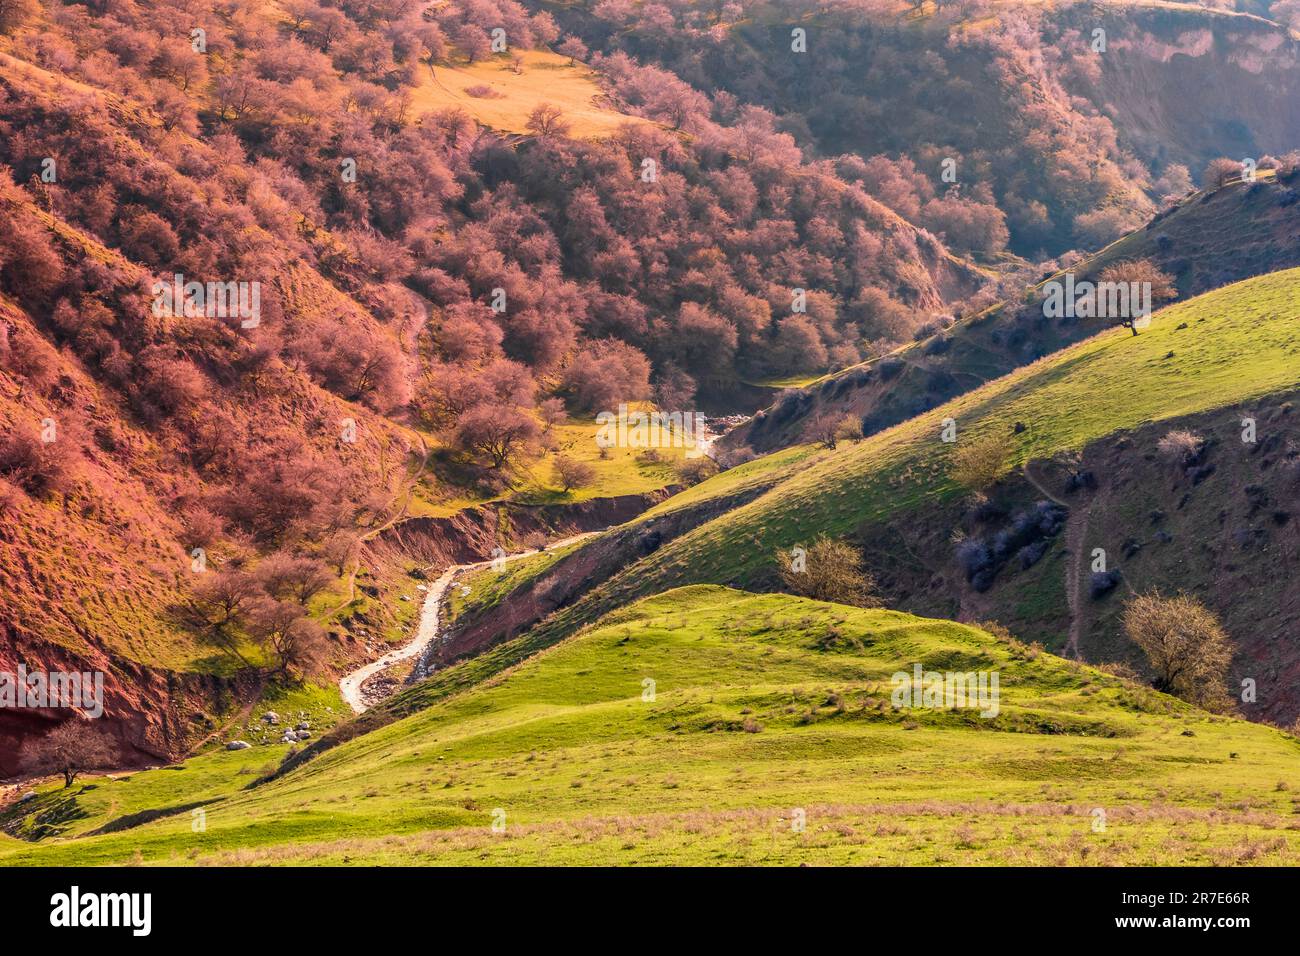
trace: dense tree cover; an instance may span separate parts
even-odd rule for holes
[[[649,360],[652,380],[689,401],[684,381],[808,371],[855,361],[873,340],[899,340],[909,331],[879,320],[881,301],[930,310],[940,305],[924,263],[939,254],[826,164],[809,165],[772,114],[722,95],[712,101],[674,76],[617,54],[593,60],[626,107],[670,128],[631,124],[608,142],[581,141],[566,136],[563,114],[546,106],[533,112],[533,138],[521,144],[479,128],[462,112],[412,115],[411,88],[440,63],[492,55],[483,45],[498,25],[514,47],[556,42],[559,34],[548,14],[531,15],[510,0],[444,5],[423,14],[416,3],[292,0],[274,29],[261,3],[120,3],[54,6],[49,13],[59,28],[23,37],[31,59],[153,106],[158,125],[107,114],[92,101],[25,102],[11,95],[0,104],[1,161],[34,187],[43,157],[58,157],[59,179],[37,190],[52,209],[157,275],[265,277],[287,247],[385,320],[405,320],[424,306],[386,291],[404,285],[432,305],[425,352],[438,362],[476,369],[505,358],[520,362],[590,407],[591,389],[574,389],[570,362],[592,364],[592,342],[618,341]],[[202,383],[164,350],[141,356],[149,328],[127,335],[120,316],[142,311],[111,278],[58,276],[57,256],[41,263],[41,241],[19,236],[28,305],[57,305],[73,347],[118,378],[146,417],[176,416],[192,403]],[[409,400],[402,358],[391,337],[298,309],[273,288],[266,291],[264,331],[250,354],[247,339],[208,330],[209,341],[255,364],[276,356],[301,365],[337,394],[385,410]],[[930,197],[933,220],[964,243],[978,245],[980,208],[974,201]],[[808,290],[818,306],[796,314],[790,302],[795,288]],[[443,373],[434,365],[422,379],[426,396]],[[646,391],[639,370],[627,382],[633,393]]]
[[[438,477],[499,490],[517,480],[519,465],[553,444],[555,422],[648,399],[681,411],[752,378],[824,371],[906,339],[953,293],[978,287],[932,235],[911,226],[830,162],[808,162],[773,112],[697,90],[670,72],[615,51],[597,54],[513,0],[483,0],[430,7],[408,0],[54,0],[5,4],[5,35],[19,65],[0,72],[0,292],[27,314],[0,322],[0,373],[18,389],[0,422],[0,510],[88,515],[88,539],[130,521],[133,505],[97,489],[107,466],[152,496],[152,543],[168,538],[180,565],[158,564],[158,593],[192,594],[226,651],[256,640],[284,672],[307,672],[319,665],[320,635],[296,613],[326,581],[315,560],[344,575],[359,558],[362,534],[391,517],[409,444],[385,419],[428,427],[456,462]],[[529,70],[513,53],[543,45],[598,68],[607,98],[630,122],[604,139],[577,138],[563,109],[535,108],[521,137],[481,128],[465,111],[418,108],[421,89],[449,65],[490,57]],[[155,282],[259,285],[258,320],[228,312],[194,317],[160,306]],[[52,411],[63,440],[41,441],[37,424]],[[559,480],[574,489],[589,480],[583,469],[566,466]],[[187,574],[192,551],[211,562],[207,574]],[[492,51],[494,30],[503,29],[510,52]]]
[[[1144,221],[1172,185],[1163,166],[1153,170],[1122,148],[1098,87],[1102,66],[1091,45],[1093,20],[1064,11],[1027,6],[997,6],[981,0],[938,4],[921,19],[908,18],[896,4],[866,0],[734,0],[710,5],[687,0],[599,0],[593,4],[565,6],[560,25],[579,34],[591,49],[608,56],[622,51],[665,68],[721,103],[759,104],[775,112],[778,128],[793,133],[804,147],[825,156],[848,155],[840,171],[912,221],[936,233],[957,249],[990,254],[1008,244],[1022,255],[1057,255],[1074,247],[1096,248]],[[793,26],[804,29],[805,53],[794,50]]]

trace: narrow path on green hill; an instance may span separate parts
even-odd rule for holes
[[[1081,507],[1073,507],[1054,495],[1034,472],[1034,462],[1028,460],[1023,467],[1023,476],[1040,494],[1069,512],[1064,543],[1065,561],[1065,574],[1064,590],[1066,595],[1070,621],[1067,634],[1067,639],[1060,656],[1076,659],[1081,659],[1078,647],[1082,622],[1081,618],[1082,604],[1080,590],[1083,581],[1082,566],[1084,559],[1084,538],[1091,510],[1091,504]]]

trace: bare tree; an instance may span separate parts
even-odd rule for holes
[[[538,106],[532,110],[526,123],[526,129],[541,138],[566,135],[570,128],[564,117],[563,109],[553,104],[545,103]]]
[[[344,574],[347,566],[356,556],[360,548],[361,542],[359,537],[354,531],[340,530],[330,536],[322,546],[322,555],[331,565],[335,567],[340,575]]]
[[[494,470],[507,470],[522,460],[535,455],[541,429],[534,418],[514,405],[484,404],[471,408],[461,416],[451,436],[455,447],[483,461]]]
[[[579,38],[575,36],[569,36],[557,46],[556,51],[562,55],[569,57],[569,66],[574,66],[577,61],[587,59],[589,51],[585,43]]]
[[[317,561],[308,557],[278,553],[269,556],[256,567],[255,576],[267,594],[279,599],[293,597],[300,605],[306,605],[311,598],[329,585],[334,577]]]
[[[828,413],[823,411],[816,414],[811,420],[809,426],[809,434],[820,444],[829,449],[835,449],[840,436],[839,432],[840,421]]]
[[[1122,262],[1107,267],[1100,275],[1100,282],[1132,287],[1144,285],[1150,287],[1151,303],[1162,303],[1177,298],[1178,292],[1173,277],[1157,268],[1149,258]],[[1130,315],[1122,317],[1121,325],[1130,329],[1134,336],[1138,335],[1136,319],[1140,317],[1130,310]]]
[[[1202,184],[1204,188],[1211,189],[1220,188],[1230,180],[1241,175],[1242,169],[1242,163],[1222,156],[1211,161],[1207,166],[1202,176]]]
[[[858,442],[864,437],[862,422],[857,416],[847,415],[839,420],[835,428],[835,437],[839,440]]]
[[[252,606],[249,615],[249,633],[274,656],[278,673],[308,676],[315,673],[323,667],[327,653],[327,640],[324,630],[317,622],[306,616],[298,604],[263,597]]]
[[[587,463],[562,454],[556,456],[553,463],[555,475],[562,485],[562,489],[566,492],[574,488],[588,485],[595,479],[596,473],[595,469]]]
[[[245,605],[259,593],[260,589],[257,579],[245,572],[236,570],[206,572],[195,584],[191,593],[191,601],[200,615],[211,624],[221,627],[233,621]]]
[[[1014,442],[1009,434],[995,433],[956,446],[952,452],[949,470],[950,478],[974,492],[982,491],[994,483],[1001,474],[1014,448]]]
[[[56,773],[63,775],[65,788],[71,787],[77,776],[89,770],[111,766],[118,757],[117,746],[106,733],[88,721],[74,718],[65,721],[48,734],[30,741],[24,746],[20,762],[24,770],[36,774]]]

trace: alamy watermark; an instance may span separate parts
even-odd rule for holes
[[[104,709],[104,673],[98,672],[28,671],[24,665],[19,665],[16,672],[0,671],[0,709],[19,708],[35,709],[62,708],[76,709],[88,717],[95,718],[102,716]]]
[[[920,663],[914,663],[912,673],[901,671],[892,674],[894,689],[891,700],[895,709],[917,708],[938,709],[978,709],[980,718],[995,718],[1000,712],[999,671],[953,672],[925,671]]]
[[[1047,294],[1043,302],[1043,314],[1049,318],[1091,318],[1118,319],[1135,328],[1144,328],[1149,325],[1152,308],[1152,286],[1150,282],[1094,282],[1086,280],[1076,282],[1074,274],[1066,272],[1063,280],[1054,280],[1044,283],[1043,289]]]
[[[99,927],[121,927],[130,928],[134,937],[150,936],[151,928],[152,894],[148,892],[134,892],[108,893],[83,892],[74,884],[67,893],[56,893],[50,897],[51,912],[49,918],[50,925],[56,928]]]
[[[256,281],[248,282],[210,282],[186,281],[182,274],[175,274],[170,283],[161,281],[154,282],[151,289],[154,299],[152,310],[154,317],[221,318],[240,318],[241,328],[250,329],[260,326],[260,283]]]

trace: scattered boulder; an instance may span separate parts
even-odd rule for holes
[[[280,716],[274,711],[268,711],[263,714],[261,719],[266,723],[273,725],[278,724],[280,720]]]
[[[1120,581],[1120,577],[1117,571],[1094,572],[1091,577],[1090,586],[1090,594],[1093,600],[1101,598],[1115,589]]]
[[[245,741],[241,740],[235,740],[228,742],[225,746],[226,751],[238,751],[247,749],[251,749],[252,745]]]

